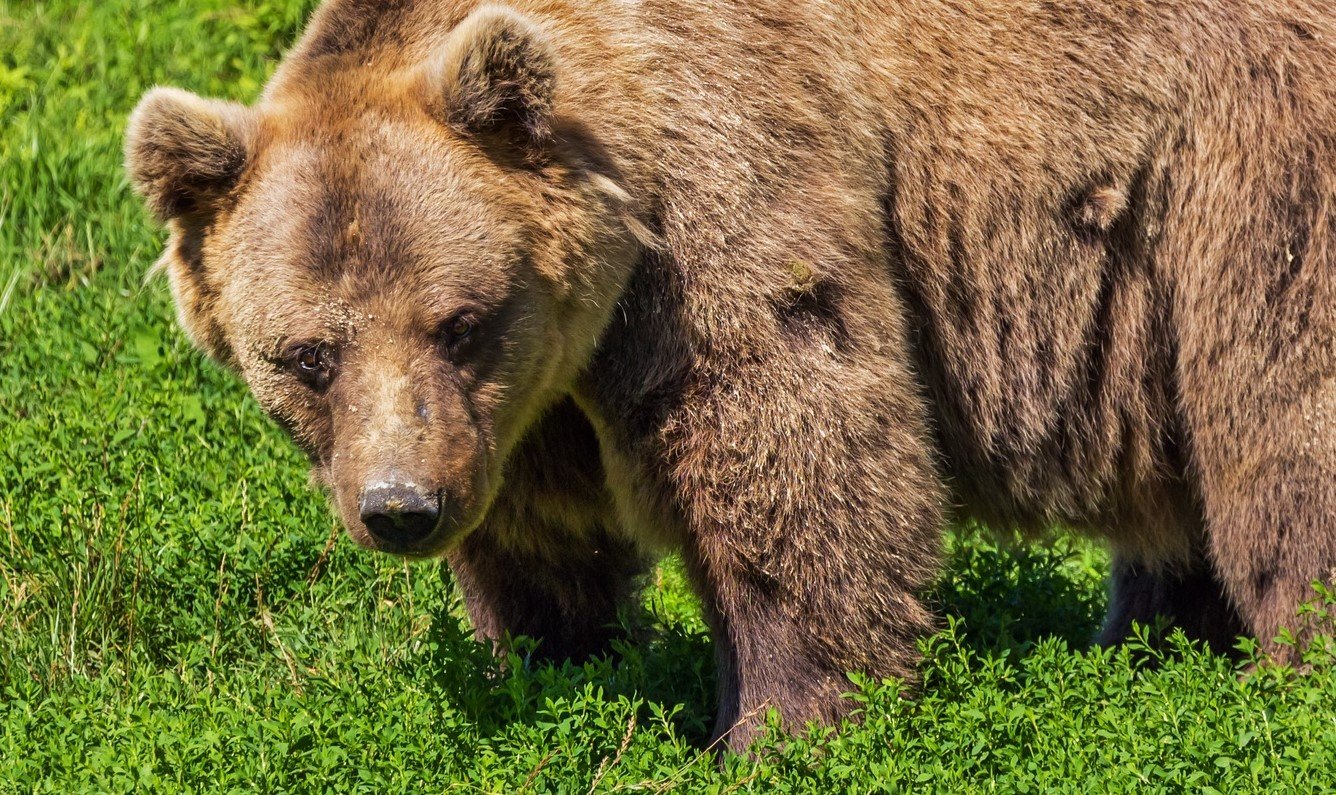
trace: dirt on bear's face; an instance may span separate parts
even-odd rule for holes
[[[596,341],[635,248],[618,214],[619,191],[605,178],[547,145],[542,96],[508,97],[503,75],[478,62],[477,41],[461,30],[437,58],[372,86],[350,73],[341,85],[324,84],[271,98],[252,110],[161,88],[144,99],[129,135],[132,169],[154,208],[173,223],[174,237],[165,259],[183,324],[200,344],[241,371],[259,402],[309,454],[355,540],[369,547],[415,556],[436,555],[474,528],[493,500],[507,455],[534,417],[558,398]],[[473,125],[467,103],[489,102],[528,118]],[[503,17],[493,24],[523,26],[518,18]]]

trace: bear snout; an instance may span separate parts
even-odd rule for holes
[[[359,497],[360,519],[372,536],[391,550],[412,548],[429,538],[438,527],[441,516],[441,497],[439,492],[426,489],[409,480],[377,481],[367,486]]]

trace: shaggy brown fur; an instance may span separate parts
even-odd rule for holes
[[[649,550],[681,549],[714,628],[720,675],[718,732],[745,746],[767,705],[794,721],[839,717],[846,670],[910,678],[930,615],[914,596],[938,571],[941,528],[954,515],[1031,530],[1063,523],[1108,538],[1119,556],[1107,640],[1160,612],[1217,644],[1241,629],[1269,641],[1336,564],[1336,240],[1336,12],[1318,0],[789,2],[714,3],[701,0],[516,0],[513,10],[453,0],[328,0],[253,109],[156,89],[133,116],[127,158],[137,186],[174,232],[165,258],[184,325],[202,347],[240,369],[263,404],[308,451],[358,541],[409,555],[448,554],[482,634],[537,633],[553,655],[595,651]],[[365,523],[368,488],[388,484],[440,507],[423,537],[379,536]]]

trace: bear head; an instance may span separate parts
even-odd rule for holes
[[[455,26],[422,57],[408,61],[353,52],[317,57],[296,52],[283,67],[285,78],[254,106],[204,99],[180,90],[158,87],[145,96],[130,119],[125,156],[134,186],[172,233],[160,266],[168,274],[180,321],[197,346],[242,374],[259,403],[306,451],[354,539],[365,546],[412,556],[440,555],[480,522],[500,486],[506,459],[533,420],[564,393],[589,359],[649,235],[633,217],[628,199],[590,132],[562,104],[558,51],[541,24],[507,9],[484,5]]]

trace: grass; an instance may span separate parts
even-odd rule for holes
[[[924,643],[923,693],[905,700],[893,683],[850,681],[865,717],[861,726],[764,743],[756,760],[729,757],[720,764],[701,748],[713,711],[709,638],[676,562],[660,566],[618,656],[579,667],[532,666],[518,653],[503,667],[471,639],[447,571],[363,553],[341,537],[331,511],[306,482],[304,463],[230,375],[200,359],[175,327],[164,284],[142,280],[163,239],[130,194],[119,166],[123,121],[140,93],[157,82],[239,99],[252,99],[311,7],[297,0],[133,0],[0,2],[0,792],[173,791],[729,792],[1000,791],[1333,791],[1336,784],[1336,664],[1315,650],[1316,673],[1301,678],[1271,668],[1250,676],[1178,638],[1167,648],[1089,649],[1103,606],[1104,552],[1082,541],[1014,549],[967,531],[953,536],[950,568],[932,596],[945,618],[943,631]]]

